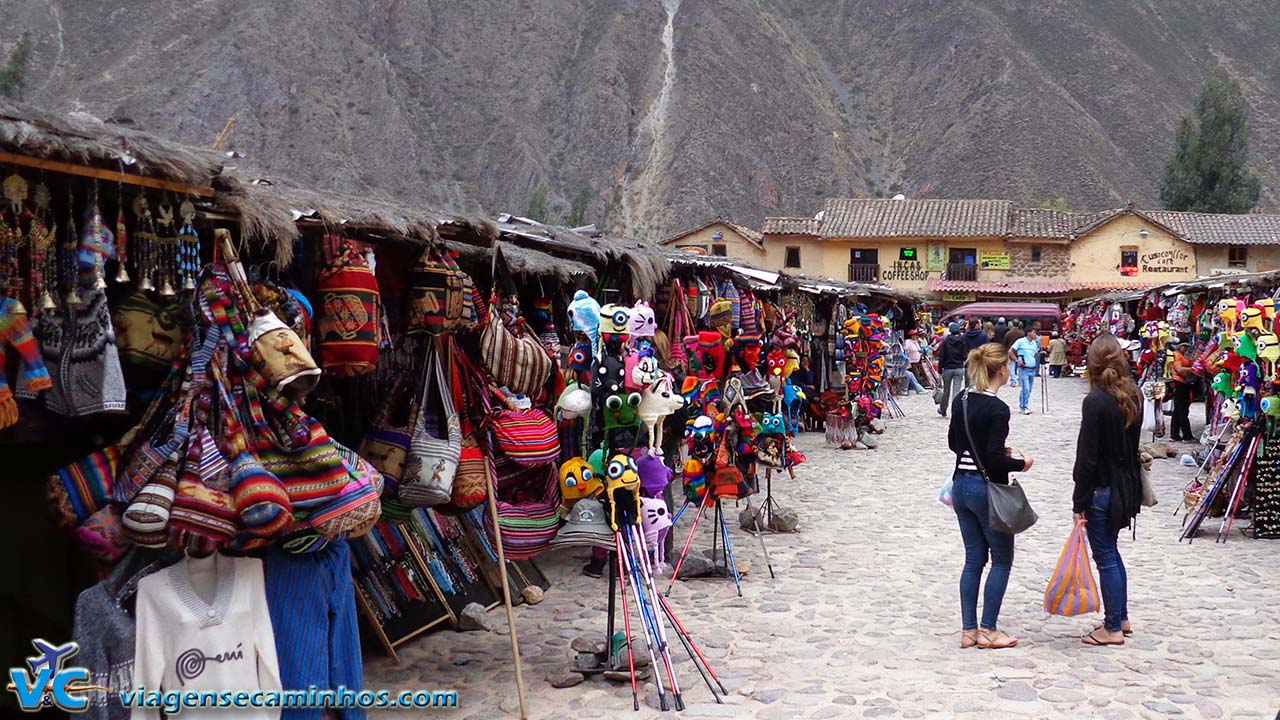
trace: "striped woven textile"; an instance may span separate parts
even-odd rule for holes
[[[558,476],[555,467],[550,467],[545,475],[541,496],[517,503],[501,499],[497,501],[503,551],[506,559],[525,559],[535,556],[548,548],[559,527],[561,504]],[[490,514],[486,513],[484,517],[486,530],[491,538],[495,535]]]
[[[1100,607],[1099,591],[1089,563],[1085,525],[1077,524],[1063,547],[1057,565],[1045,591],[1044,604],[1047,613],[1069,617],[1097,611]]]
[[[377,366],[381,302],[376,278],[362,255],[349,247],[335,262],[320,272],[317,287],[321,302],[316,324],[317,353],[322,369],[327,373],[341,377],[352,377],[372,372]]]
[[[111,498],[111,484],[116,474],[120,458],[120,450],[114,446],[107,446],[70,465],[62,468],[49,477],[49,495],[55,518],[60,526],[68,530],[75,528],[108,503]]]
[[[498,410],[492,421],[492,428],[499,450],[509,459],[522,465],[531,466],[553,463],[558,460],[561,448],[558,434],[555,424],[545,412],[535,407],[525,410]]]

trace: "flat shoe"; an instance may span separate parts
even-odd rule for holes
[[[1001,631],[979,631],[977,643],[979,648],[984,649],[1003,649],[1015,647],[1018,642],[1017,638],[1014,638]],[[1001,637],[993,642],[991,635],[998,633]]]
[[[1091,646],[1120,646],[1125,644],[1124,640],[1116,641],[1116,642],[1100,640],[1095,634],[1096,630],[1080,638],[1083,644]]]
[[[1130,637],[1134,634],[1132,628],[1126,630],[1122,628],[1122,634],[1126,637]],[[1101,625],[1097,625],[1099,626],[1094,626],[1093,631],[1105,630],[1105,626]]]

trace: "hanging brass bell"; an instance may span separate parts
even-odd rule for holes
[[[95,277],[92,287],[99,290],[106,289],[107,285],[104,277],[99,272]]]
[[[76,290],[72,289],[65,295],[64,304],[68,307],[75,307],[81,304],[79,296]]]
[[[115,282],[123,284],[130,282],[130,277],[128,274],[124,263],[120,263],[115,278]]]
[[[155,285],[149,276],[143,276],[139,284],[139,289],[148,292],[155,290]]]
[[[41,309],[48,311],[56,309],[56,304],[51,294],[46,290],[42,292],[39,303]]]
[[[193,277],[189,275],[185,277],[183,284],[183,290],[189,291],[196,289],[196,284]]]
[[[176,293],[170,280],[166,276],[162,288],[158,294],[162,297],[173,297]]]

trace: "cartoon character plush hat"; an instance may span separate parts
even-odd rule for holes
[[[1263,312],[1260,307],[1252,306],[1244,309],[1240,319],[1240,325],[1242,329],[1249,330],[1253,330],[1259,333],[1264,332],[1263,317]]]
[[[562,418],[572,420],[590,412],[591,406],[591,395],[577,381],[569,381],[557,402],[556,407],[560,412]]]
[[[628,339],[630,331],[630,310],[624,306],[614,303],[610,303],[601,307],[599,313],[599,330],[602,338],[607,342],[622,342]]]
[[[618,453],[612,457],[605,468],[605,485],[610,507],[610,525],[615,531],[621,528],[623,522],[638,524],[640,516],[639,478],[635,461],[625,454]]]
[[[673,471],[658,457],[644,453],[635,460],[640,481],[640,485],[642,494],[649,497],[660,497],[673,476]]]
[[[630,335],[634,338],[651,338],[656,334],[657,326],[654,312],[649,303],[643,300],[637,300],[631,310],[629,323]]]
[[[571,326],[575,331],[584,333],[594,347],[598,339],[601,305],[584,290],[577,290],[569,306],[568,310]]]
[[[586,372],[592,370],[593,353],[590,341],[579,341],[572,346],[569,356],[568,365],[569,369],[579,372]]]
[[[705,378],[723,378],[727,372],[726,361],[726,352],[722,335],[718,332],[705,330],[698,333],[698,358],[700,365],[699,376]]]
[[[573,457],[561,464],[559,471],[559,478],[563,504],[568,506],[582,498],[595,496],[602,492],[604,487],[602,482],[588,462],[580,457]]]

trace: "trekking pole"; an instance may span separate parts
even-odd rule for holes
[[[623,538],[621,530],[615,530],[615,541],[620,550],[620,561],[623,565],[623,571],[627,571],[627,566],[632,566],[631,574],[627,575],[641,621],[643,636],[650,658],[650,662],[653,669],[652,675],[657,689],[661,710],[668,710],[665,691],[658,665],[657,657],[654,650],[655,641],[650,638],[650,619],[641,596],[634,573],[634,558],[629,557],[629,553],[627,545]]]
[[[1047,381],[1049,373],[1038,370],[1037,374],[1040,375],[1041,394],[1042,404],[1042,414],[1047,413],[1047,407],[1048,385]],[[1045,364],[1041,364],[1040,367],[1045,368]]]
[[[1228,501],[1224,514],[1224,518],[1215,542],[1225,542],[1229,537],[1229,533],[1241,500],[1247,486],[1248,477],[1258,453],[1260,452],[1261,438],[1261,433],[1256,437],[1250,449],[1250,454],[1246,457],[1238,480]]]
[[[672,521],[672,527],[676,524],[684,512],[692,503],[686,499],[683,505],[673,514]]]
[[[637,681],[632,643],[633,637],[631,631],[630,620],[625,583],[625,574],[623,562],[623,549],[621,543],[621,535],[615,530],[615,542],[616,550],[614,554],[617,561],[618,573],[618,581],[621,586],[619,595],[624,623],[625,636],[631,685],[633,696],[633,711],[639,711]],[[612,636],[609,643],[612,644]]]
[[[776,578],[763,536],[763,531],[759,522],[759,512],[753,512],[752,517],[757,537],[759,539],[762,551],[771,579]]]
[[[696,656],[695,666],[701,665],[719,687],[720,693],[727,694],[727,690],[698,648],[690,635],[672,609],[665,597],[660,596],[659,600],[667,617],[671,620],[679,635],[686,644],[686,649],[691,650],[691,656]],[[712,689],[714,696],[716,690]],[[707,684],[710,690],[710,683]]]
[[[1204,458],[1197,467],[1195,474],[1196,477],[1207,468],[1210,461],[1218,451],[1218,446],[1227,432],[1232,426],[1232,421],[1228,420],[1223,425],[1212,445],[1207,451]],[[1174,508],[1173,516],[1177,516],[1184,507],[1182,504]]]
[[[709,487],[705,493],[696,513],[690,530],[673,571],[666,594],[669,594],[675,583],[696,532],[696,529],[704,513],[706,505],[711,495]]]
[[[738,596],[742,596],[740,577],[733,554],[728,531],[727,526],[724,519],[722,507],[719,498],[716,502],[719,527],[723,541],[725,552],[726,563],[731,570]]]
[[[651,609],[656,635],[667,673],[677,712],[685,709],[671,656],[670,647],[659,608],[656,585],[653,578],[648,549],[643,534],[638,526],[629,526],[630,539],[633,545],[633,557],[638,559],[639,573],[645,584],[642,589],[646,595],[646,602]],[[639,547],[639,552],[635,552],[635,547]]]

